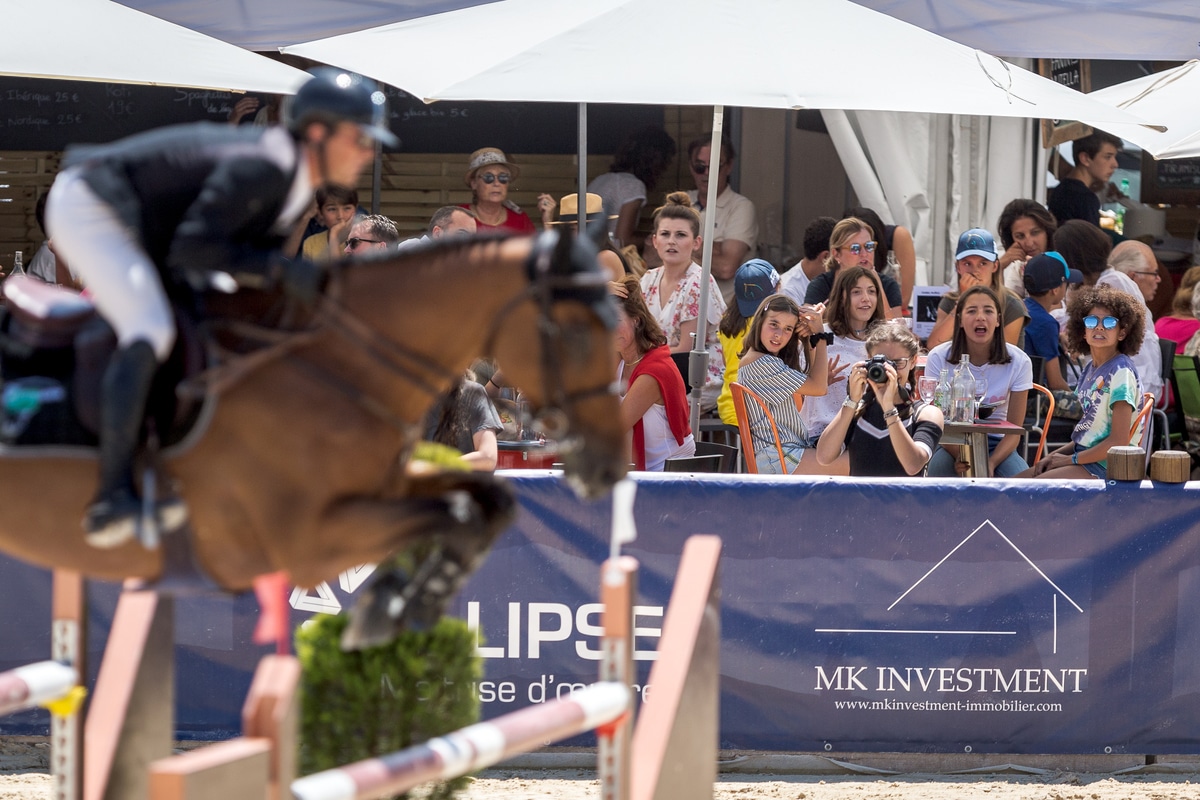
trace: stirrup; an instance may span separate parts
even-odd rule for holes
[[[94,501],[86,510],[83,524],[87,545],[102,549],[111,549],[126,544],[137,536],[142,508],[141,501],[133,495],[126,491]]]

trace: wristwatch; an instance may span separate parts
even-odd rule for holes
[[[842,404],[843,407],[848,408],[852,410],[857,410],[860,404],[860,401],[853,401],[848,395],[844,400]]]

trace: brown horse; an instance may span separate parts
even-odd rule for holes
[[[245,590],[262,574],[285,570],[296,585],[310,587],[358,564],[378,562],[428,535],[457,530],[477,535],[482,525],[508,522],[512,501],[492,475],[460,472],[413,475],[402,468],[424,413],[477,356],[493,356],[503,365],[508,382],[521,386],[535,408],[552,409],[564,428],[559,436],[565,473],[585,494],[599,494],[624,475],[627,459],[612,382],[615,374],[609,299],[595,261],[539,239],[479,240],[335,266],[325,296],[307,333],[212,398],[195,436],[162,453],[165,472],[189,506],[192,550],[200,567],[225,590]],[[156,578],[163,569],[163,551],[133,543],[106,551],[87,546],[79,520],[94,488],[96,466],[91,451],[21,446],[0,451],[0,549],[37,565],[75,570],[101,579]]]

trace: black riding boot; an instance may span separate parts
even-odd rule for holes
[[[119,546],[131,540],[136,535],[141,506],[133,480],[133,460],[138,446],[147,399],[158,362],[152,347],[144,341],[138,341],[115,352],[102,378],[99,441],[99,482],[96,496],[86,512],[84,523],[87,542],[92,546],[106,548]]]

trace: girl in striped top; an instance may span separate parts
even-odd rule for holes
[[[799,410],[804,396],[823,395],[827,390],[828,361],[826,352],[827,337],[809,339],[823,331],[823,305],[799,307],[788,295],[776,294],[763,301],[753,319],[745,339],[738,370],[738,382],[753,391],[765,401],[775,421],[783,449],[785,463],[781,465],[769,421],[758,412],[757,404],[748,404],[752,442],[760,473],[821,474],[823,469],[806,446],[807,435]],[[805,367],[801,370],[800,353],[803,348]]]

